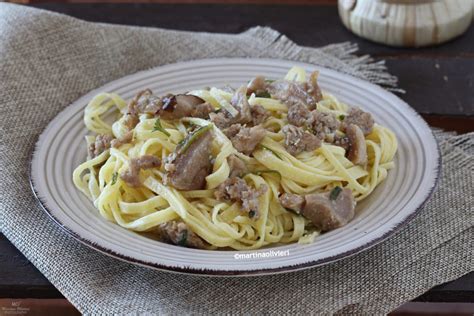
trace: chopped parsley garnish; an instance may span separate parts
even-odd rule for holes
[[[184,138],[180,141],[177,143],[177,148],[178,148],[182,147],[187,140],[186,137]]]
[[[118,177],[118,173],[116,172],[114,172],[112,176],[112,180],[111,185],[114,185],[117,181]]]
[[[342,192],[342,188],[338,186],[337,186],[333,188],[330,193],[329,198],[331,200],[336,200],[341,192]]]
[[[176,153],[180,154],[184,153],[191,145],[195,141],[205,134],[208,131],[212,129],[214,125],[212,124],[207,124],[209,125],[202,126],[197,129],[193,132],[187,135],[184,139],[179,142],[176,148]]]
[[[160,118],[157,118],[155,122],[154,127],[152,131],[152,132],[159,131],[163,133],[164,134],[169,137],[170,135],[170,133],[165,130],[162,125],[161,122]]]
[[[338,119],[339,117],[339,121],[340,119],[341,121],[345,119],[345,115],[339,115]]]
[[[267,83],[272,83],[276,81],[272,79],[271,79],[265,79],[266,84]]]
[[[177,245],[182,246],[186,246],[187,242],[188,232],[187,230],[184,230],[179,237],[179,239],[177,241]]]
[[[258,94],[257,92],[256,97],[263,98],[271,98],[271,97],[270,93],[269,93],[265,91],[259,93]]]

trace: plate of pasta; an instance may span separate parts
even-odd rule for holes
[[[437,144],[429,127],[417,113],[399,98],[377,86],[341,73],[306,63],[269,59],[226,58],[190,61],[162,66],[124,77],[88,93],[64,109],[47,127],[39,138],[31,162],[31,179],[32,189],[46,213],[65,231],[88,246],[120,259],[149,267],[179,272],[210,275],[253,275],[290,271],[332,262],[370,248],[391,235],[412,219],[435,188],[440,166]]]

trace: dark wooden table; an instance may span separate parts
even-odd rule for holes
[[[197,31],[235,33],[241,32],[255,25],[264,25],[269,26],[283,33],[298,44],[315,47],[337,42],[350,41],[358,43],[360,48],[359,54],[370,54],[377,59],[385,59],[390,72],[399,78],[401,87],[408,92],[400,96],[419,112],[432,125],[462,133],[474,131],[474,26],[470,28],[463,36],[442,46],[417,49],[392,48],[366,41],[355,36],[345,29],[340,22],[335,4],[321,5],[248,5],[206,4],[182,4],[178,5],[141,3],[142,4],[59,4],[35,4],[36,7],[63,13],[89,21],[145,26]],[[62,298],[61,294],[47,280],[4,236],[0,234],[0,298]],[[410,308],[421,302],[429,302],[436,311],[446,308],[446,304],[439,305],[440,302],[456,303],[457,308],[462,306],[461,310],[474,312],[474,272],[459,279],[434,288],[414,300]],[[407,309],[403,306],[396,314],[403,314]]]

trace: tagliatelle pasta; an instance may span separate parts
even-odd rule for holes
[[[327,93],[322,93],[315,105],[313,116],[326,115],[339,121],[337,130],[321,135],[307,127],[289,125],[288,112],[294,101],[267,93],[249,92],[246,100],[237,100],[236,91],[214,88],[191,91],[186,95],[192,95],[209,105],[211,113],[225,113],[225,117],[235,121],[243,113],[236,100],[265,111],[265,118],[256,125],[264,131],[264,136],[250,153],[240,150],[226,128],[219,127],[219,122],[209,118],[186,116],[170,119],[159,114],[169,103],[169,99],[162,98],[155,102],[148,96],[146,107],[159,104],[159,109],[155,114],[149,110],[136,114],[136,121],[131,124],[130,109],[126,101],[116,94],[102,93],[91,100],[84,111],[84,121],[88,130],[97,136],[86,136],[87,146],[92,149],[87,160],[74,169],[73,178],[75,186],[91,199],[102,217],[132,231],[159,235],[161,226],[171,223],[182,223],[177,242],[172,234],[167,239],[181,245],[212,249],[256,249],[273,244],[298,242],[311,243],[325,228],[314,217],[327,211],[324,207],[317,207],[317,212],[310,214],[308,210],[288,208],[282,201],[282,194],[299,198],[305,207],[315,199],[330,207],[337,202],[340,190],[348,189],[354,202],[366,198],[387,176],[388,170],[394,167],[394,158],[397,148],[397,140],[392,130],[377,124],[372,125],[360,144],[351,143],[350,128],[359,136],[363,128],[343,123],[352,115],[349,107]],[[172,176],[178,164],[166,163],[188,153],[198,145],[200,134],[213,135],[209,142],[210,170],[205,176],[204,185],[198,189],[182,190],[173,185]],[[244,191],[242,200],[231,198],[220,198],[217,193],[232,178],[233,168],[229,161],[231,156],[241,161],[246,169],[234,182],[260,192]],[[289,145],[289,134],[293,130],[317,142],[315,148],[293,151],[289,149],[290,145],[300,146],[298,142]],[[305,71],[295,66],[281,82],[294,82],[295,87],[303,87],[303,83],[308,81]],[[117,112],[117,119],[110,125],[104,117],[112,112]],[[245,198],[252,193],[257,205],[247,207]],[[357,147],[367,156],[355,157],[349,153]],[[199,245],[186,243],[192,235],[200,240]],[[253,123],[237,124],[241,130],[249,128]],[[268,80],[269,92],[279,86]],[[100,149],[99,136],[110,141],[104,141],[104,148]],[[307,89],[308,96],[316,95],[313,90]],[[227,195],[232,193],[227,185]]]

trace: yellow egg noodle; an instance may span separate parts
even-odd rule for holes
[[[213,123],[208,120],[191,117],[175,120],[160,120],[162,129],[156,130],[156,117],[144,114],[140,115],[139,122],[133,130],[133,140],[116,148],[110,148],[80,164],[72,174],[75,186],[91,199],[102,217],[127,229],[137,232],[149,232],[161,224],[174,220],[182,221],[209,245],[208,249],[227,248],[240,250],[255,249],[278,243],[310,243],[320,232],[303,216],[284,208],[279,201],[279,196],[285,192],[300,194],[328,191],[337,186],[350,189],[356,201],[364,200],[387,176],[387,171],[394,167],[394,158],[397,148],[397,140],[393,132],[385,127],[375,124],[371,133],[365,137],[367,149],[368,161],[366,166],[354,165],[346,156],[345,150],[341,147],[325,142],[316,150],[303,152],[295,156],[288,153],[283,144],[284,136],[280,129],[287,124],[287,105],[276,99],[251,95],[248,100],[250,106],[261,105],[271,114],[263,123],[267,135],[250,157],[236,150],[227,136],[213,124],[212,154],[213,158],[212,172],[206,177],[206,188],[201,190],[181,191],[164,184],[165,166],[140,171],[141,187],[130,187],[119,175],[128,170],[131,158],[152,154],[164,161],[187,135],[186,125],[206,126]],[[214,190],[229,177],[230,169],[227,159],[231,155],[235,155],[244,161],[251,171],[242,177],[250,185],[257,188],[264,183],[268,188],[258,199],[259,218],[254,220],[240,210],[241,206],[237,203],[219,201],[214,196]],[[84,110],[84,121],[87,129],[95,134],[107,134],[119,139],[127,133],[124,120],[127,109],[127,102],[114,93],[101,93],[93,98]],[[232,112],[231,100],[232,93],[215,88],[187,92],[206,101],[216,109],[223,108]],[[317,103],[317,111],[334,114],[338,117],[348,114],[348,106],[340,102],[332,95],[323,92],[323,99]],[[304,69],[293,67],[284,79],[300,82],[307,81]],[[118,119],[111,125],[106,122],[105,117],[114,111],[118,114]],[[88,135],[86,139],[88,146],[95,141],[96,136]]]

